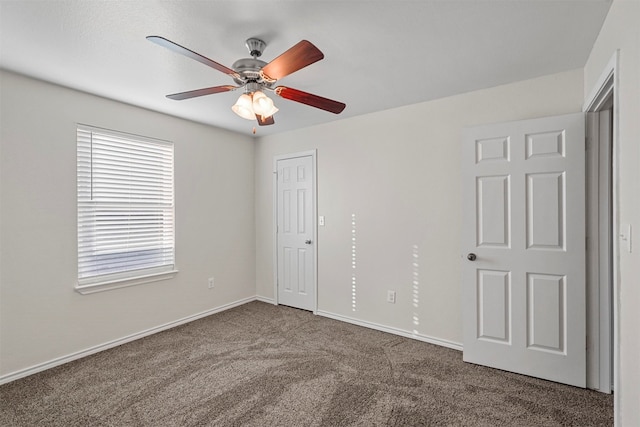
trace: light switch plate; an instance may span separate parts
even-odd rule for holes
[[[387,302],[395,304],[396,300],[396,292],[392,290],[388,290],[387,293]]]
[[[324,226],[325,224],[325,217],[323,216],[319,216],[318,220],[319,226]]]

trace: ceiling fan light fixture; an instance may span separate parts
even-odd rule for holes
[[[250,120],[255,120],[256,118],[255,114],[252,107],[252,100],[251,95],[247,94],[242,94],[237,101],[232,107],[233,112],[239,116],[245,119]]]
[[[253,102],[252,104],[254,113],[261,116],[266,118],[271,116],[275,114],[278,110],[274,105],[273,101],[262,92],[261,91],[257,91],[253,93]]]
[[[148,40],[163,47],[197,61],[230,76],[238,86],[226,85],[210,87],[167,95],[168,99],[183,100],[208,95],[242,89],[244,93],[231,108],[233,112],[242,118],[249,120],[257,120],[260,126],[273,125],[275,122],[272,116],[279,111],[274,105],[272,100],[263,93],[261,89],[267,89],[279,97],[337,114],[341,113],[345,109],[346,104],[299,90],[283,86],[272,88],[275,82],[324,58],[323,53],[309,41],[302,40],[268,63],[257,58],[261,55],[266,45],[265,41],[255,38],[247,39],[246,45],[252,58],[245,58],[235,61],[231,69],[161,36],[147,36]]]

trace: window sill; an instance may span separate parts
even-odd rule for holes
[[[102,282],[83,285],[76,285],[75,290],[81,294],[85,295],[127,287],[154,282],[171,279],[178,273],[178,270],[172,270],[163,272],[150,274],[133,278],[119,279],[114,279]]]

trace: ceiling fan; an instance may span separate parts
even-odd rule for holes
[[[282,98],[297,102],[337,114],[341,113],[347,104],[285,86],[273,87],[276,82],[286,76],[324,58],[323,53],[309,41],[304,39],[268,63],[259,59],[266,46],[265,42],[257,38],[250,38],[246,40],[246,45],[252,58],[239,59],[229,68],[161,36],[148,36],[147,39],[152,42],[204,64],[230,76],[238,86],[223,85],[166,95],[172,100],[182,100],[207,95],[243,89],[244,91],[232,109],[238,116],[251,120],[257,120],[258,124],[262,126],[275,124],[273,116],[278,110],[273,104],[272,100],[265,95],[263,91],[270,91]]]

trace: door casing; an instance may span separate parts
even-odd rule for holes
[[[587,98],[583,107],[583,113],[596,113],[611,107],[613,111],[611,123],[612,130],[610,167],[611,165],[611,181],[610,185],[611,197],[611,249],[612,291],[611,300],[600,298],[597,304],[590,304],[587,308],[587,317],[592,320],[592,326],[588,331],[597,336],[597,341],[589,346],[592,350],[588,357],[594,357],[599,360],[591,364],[593,368],[588,370],[587,375],[588,382],[592,384],[598,384],[598,389],[604,392],[610,392],[610,383],[600,387],[600,381],[608,379],[611,383],[611,364],[613,364],[613,390],[618,389],[619,377],[618,367],[619,363],[619,299],[618,295],[619,279],[619,251],[617,233],[619,229],[618,214],[618,166],[619,162],[618,147],[619,126],[618,121],[618,81],[617,72],[619,60],[619,51],[615,51],[600,76]],[[588,273],[588,292],[593,295],[605,294],[608,290],[600,287],[598,278]],[[619,393],[614,393],[614,420],[619,424]],[[597,206],[588,210],[587,215],[593,218],[598,218]],[[610,324],[610,319],[614,319],[612,328],[600,328],[600,325]],[[613,354],[607,364],[606,357],[603,353]],[[592,191],[588,190],[587,197],[595,197]],[[588,249],[599,249],[591,244]],[[591,129],[587,128],[587,136]],[[597,328],[599,332],[591,332]],[[598,151],[596,146],[592,151]],[[597,176],[598,183],[601,177]],[[588,253],[589,258],[593,255]]]

